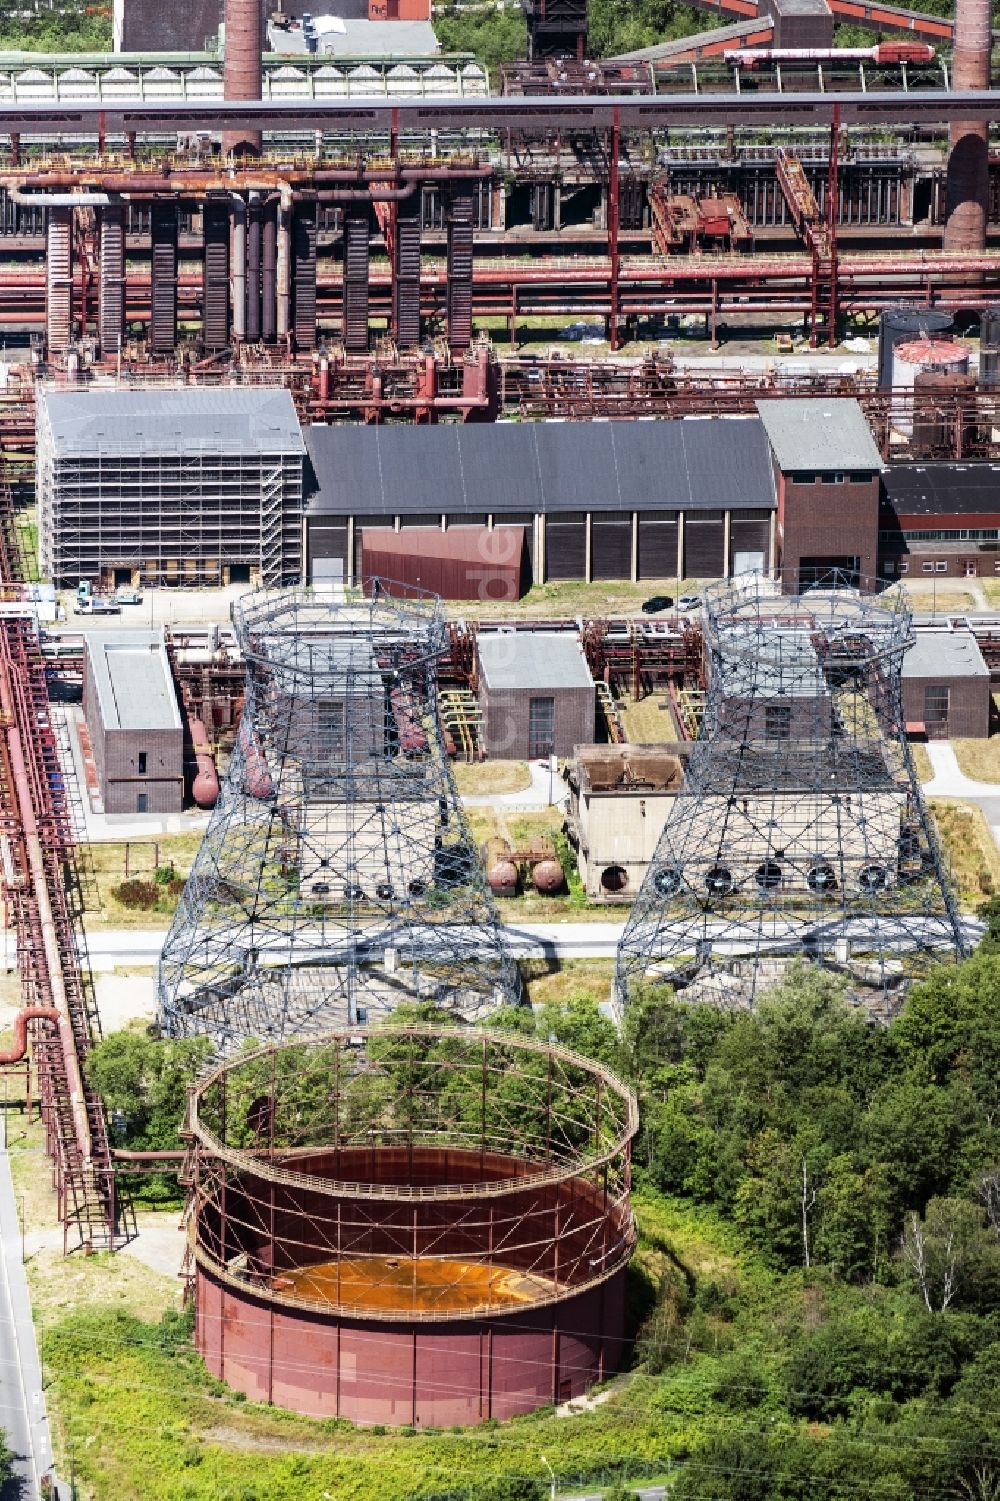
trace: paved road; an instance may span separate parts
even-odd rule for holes
[[[22,1260],[21,1233],[6,1144],[6,1120],[0,1112],[0,1424],[6,1432],[8,1444],[14,1455],[14,1481],[0,1492],[3,1501],[38,1501],[40,1477],[49,1471],[52,1457],[37,1345]]]

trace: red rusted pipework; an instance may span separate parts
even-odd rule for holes
[[[21,1061],[26,1055],[28,1026],[32,1021],[48,1020],[61,1028],[64,1019],[56,1008],[46,1007],[26,1007],[17,1014],[14,1025],[15,1041],[11,1047],[0,1051],[0,1065],[12,1064]]]

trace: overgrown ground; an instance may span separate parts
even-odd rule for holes
[[[93,876],[96,898],[88,901],[87,927],[134,928],[168,928],[179,897],[178,883],[187,877],[202,840],[202,831],[187,834],[161,836],[155,839],[131,839],[126,842],[95,842],[86,846],[85,857]],[[127,880],[157,887],[154,892],[136,892],[142,901],[123,900],[118,890]],[[155,905],[145,905],[150,896]]]
[[[533,586],[518,603],[485,601],[452,603],[448,610],[454,618],[508,618],[512,616],[548,619],[580,616],[589,619],[640,615],[642,602],[652,596],[664,593],[675,599],[681,595],[699,593],[702,586],[701,581],[670,578],[633,583],[626,581],[609,581],[590,583],[575,581],[559,581]],[[671,618],[668,612],[654,617],[660,621]]]
[[[984,815],[976,805],[949,798],[930,798],[929,803],[961,902],[966,906],[975,906],[1000,890],[1000,853]]]
[[[995,734],[985,739],[955,739],[950,742],[955,752],[959,767],[966,776],[979,781],[1000,783],[1000,734]]]

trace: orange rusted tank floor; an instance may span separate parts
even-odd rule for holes
[[[361,1312],[456,1312],[487,1306],[498,1310],[534,1301],[552,1291],[552,1281],[517,1269],[482,1265],[455,1259],[364,1257],[339,1261],[339,1288],[337,1260],[287,1271],[274,1279],[273,1288],[316,1303]]]

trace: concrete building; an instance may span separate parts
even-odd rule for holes
[[[185,585],[297,581],[301,567],[301,509],[304,444],[291,396],[285,388],[247,387],[55,389],[39,385],[37,401],[37,479],[41,565],[58,585],[73,585],[83,578],[97,584]]]
[[[775,566],[780,571],[784,592],[793,593],[836,567],[865,580],[877,578],[880,477],[884,464],[857,400],[843,398],[760,400],[756,405],[772,451],[777,499],[777,544]]]
[[[992,701],[989,670],[971,630],[942,628],[917,630],[913,644],[902,661],[902,698],[904,719],[909,733],[919,733],[920,726],[929,738],[986,738],[989,734]]]
[[[308,452],[305,558],[309,578],[315,576],[317,560],[340,560],[348,580],[361,577],[363,528],[524,525],[532,582],[713,578],[768,569],[774,558],[773,523],[777,494],[764,424],[755,417],[676,420],[446,424],[312,425],[304,431]]]
[[[502,631],[480,633],[477,639],[479,699],[482,716],[482,744],[489,758],[536,759],[554,754],[562,758],[570,755],[577,744],[594,739],[596,715],[596,688],[576,632],[547,633]]]
[[[632,902],[641,885],[670,808],[683,778],[683,761],[690,747],[678,745],[590,745],[577,745],[565,774],[570,794],[566,826],[568,837],[576,852],[578,868],[589,900],[606,902]]]
[[[175,813],[183,807],[183,726],[162,630],[88,633],[83,705],[97,770],[104,811],[109,814]]]

